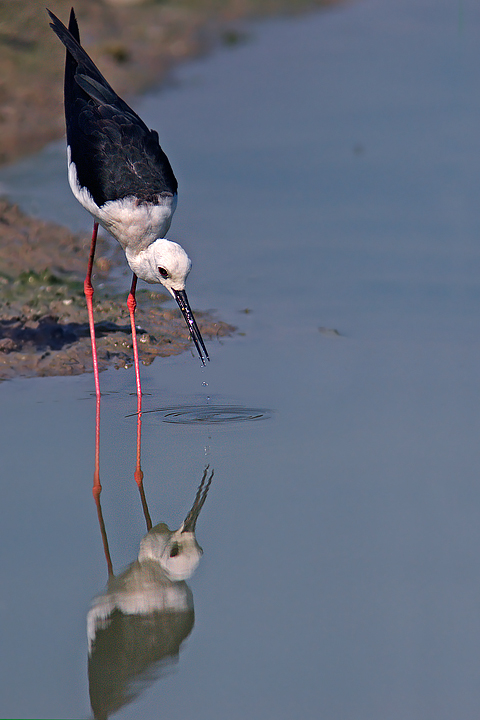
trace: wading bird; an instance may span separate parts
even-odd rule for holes
[[[207,351],[187,298],[184,285],[192,263],[180,244],[165,239],[177,202],[177,181],[167,157],[160,146],[157,132],[149,129],[137,114],[117,95],[81,46],[77,21],[72,7],[68,30],[50,10],[51,27],[67,49],[64,90],[67,146],[68,180],[74,196],[95,218],[86,277],[84,284],[90,328],[96,395],[100,395],[99,376],[92,303],[93,289],[91,278],[99,223],[121,244],[134,275],[127,301],[131,321],[137,394],[141,398],[141,389],[135,319],[137,277],[149,283],[160,283],[169,291],[178,303],[202,363],[209,359]]]

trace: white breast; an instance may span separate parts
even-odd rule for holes
[[[135,252],[145,249],[158,238],[164,238],[170,226],[177,202],[177,195],[171,196],[159,196],[157,204],[142,202],[131,196],[120,200],[110,201],[99,207],[95,202],[87,188],[81,186],[78,179],[75,163],[71,161],[70,148],[67,146],[68,177],[70,186],[75,197],[80,203],[120,244],[124,250],[128,248]]]
[[[172,197],[160,198],[159,204],[139,203],[134,197],[128,197],[121,200],[108,202],[98,209],[96,216],[100,224],[118,240],[124,250],[130,248],[139,251],[145,249],[158,238],[164,238],[170,226],[176,203],[176,196]]]

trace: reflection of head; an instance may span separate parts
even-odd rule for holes
[[[147,561],[155,562],[159,564],[170,580],[177,581],[189,578],[197,567],[202,554],[202,550],[196,540],[193,532],[184,532],[180,529],[172,532],[165,523],[160,523],[151,529],[141,542],[138,559],[140,563]]]
[[[138,558],[140,562],[147,560],[158,562],[171,580],[184,580],[191,576],[198,564],[203,551],[198,544],[195,537],[195,529],[197,520],[204,503],[214,474],[213,469],[208,479],[208,465],[205,470],[192,507],[184,521],[178,530],[172,532],[163,522],[157,525],[145,536],[141,542]]]

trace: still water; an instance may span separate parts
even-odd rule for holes
[[[95,402],[92,376],[7,382],[0,386],[3,485],[1,502],[0,689],[1,717],[76,718],[90,716],[88,670],[104,683],[100,718],[123,704],[116,717],[221,719],[444,720],[477,718],[480,701],[480,290],[480,8],[474,0],[367,0],[325,12],[253,26],[245,44],[178,69],[168,90],[148,95],[134,105],[150,126],[157,127],[180,183],[179,205],[169,236],[182,242],[194,261],[188,289],[193,308],[216,308],[220,317],[240,328],[237,336],[208,344],[212,362],[204,370],[192,354],[160,360],[141,370],[145,393],[140,454],[145,504],[139,493],[138,428],[133,370],[102,372],[101,420],[98,446],[102,510],[112,574],[107,588],[109,569],[91,488],[95,469]],[[27,209],[89,232],[91,219],[74,202],[66,183],[63,145],[55,144],[36,157],[0,172],[1,189]],[[181,575],[171,577],[160,563],[147,574],[154,591],[134,598],[126,590],[144,585],[145,557],[137,558],[150,518],[157,545],[163,549],[201,501],[195,535],[204,555],[191,543]],[[99,663],[87,659],[95,629]],[[119,631],[108,654],[108,630]],[[127,293],[128,274],[118,279]],[[107,683],[114,665],[118,680]]]

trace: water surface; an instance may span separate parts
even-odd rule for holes
[[[254,26],[248,43],[179,69],[169,90],[148,95],[134,106],[157,129],[180,182],[179,204],[169,237],[180,240],[194,260],[188,291],[193,308],[217,308],[221,318],[238,326],[242,334],[208,346],[212,362],[203,370],[193,355],[162,359],[141,370],[145,393],[142,444],[144,487],[153,522],[178,528],[188,512],[207,464],[216,471],[196,529],[204,554],[189,582],[196,621],[181,649],[177,666],[144,688],[135,701],[117,712],[121,718],[316,718],[382,720],[470,719],[478,714],[480,624],[479,345],[480,12],[474,0],[367,0],[326,12]],[[4,423],[1,437],[4,481],[0,518],[4,549],[1,559],[1,714],[7,717],[85,717],[89,715],[86,618],[93,597],[103,592],[108,575],[91,487],[94,467],[95,409],[92,375],[72,378],[20,380],[0,386]],[[102,372],[100,468],[102,509],[115,574],[136,559],[146,525],[135,479],[137,426],[133,370]],[[65,177],[63,149],[58,143],[37,157],[0,172],[1,187],[27,209],[89,231],[90,221],[70,196]]]

